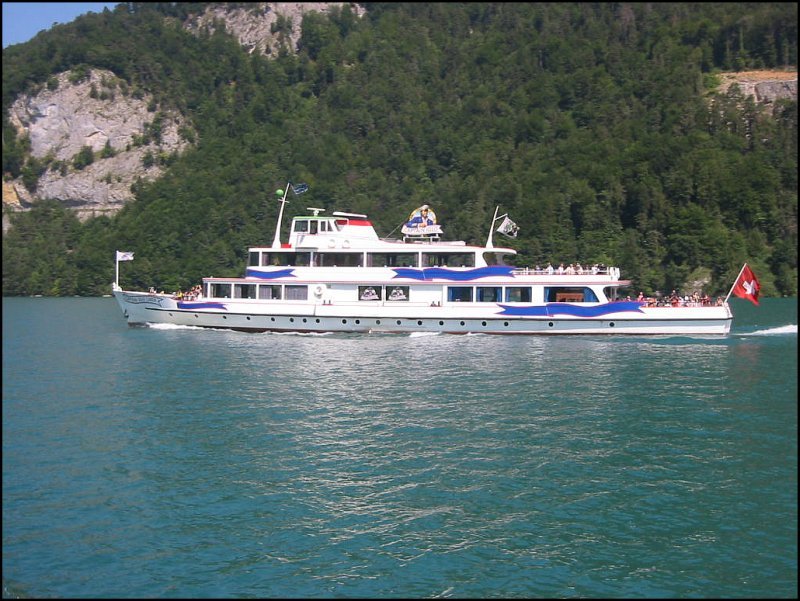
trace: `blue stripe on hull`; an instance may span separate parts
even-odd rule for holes
[[[184,301],[179,301],[177,305],[179,309],[197,310],[202,309],[218,309],[227,310],[225,303],[215,302],[191,301],[182,302]]]
[[[578,306],[566,303],[549,303],[543,306],[527,307],[499,305],[503,310],[498,314],[512,316],[545,317],[560,315],[565,315],[584,318],[594,318],[628,312],[644,313],[640,309],[647,303],[634,301],[608,303],[592,307]]]
[[[246,277],[250,277],[255,278],[268,280],[286,277],[296,277],[293,272],[295,268],[288,268],[290,269],[285,269],[267,272],[250,269],[246,269]]]
[[[488,277],[513,277],[513,273],[514,267],[506,266],[491,266],[462,271],[436,267],[420,269],[412,268],[392,268],[395,272],[395,278],[403,278],[424,281],[429,281],[435,279],[441,279],[453,281],[466,282]]]

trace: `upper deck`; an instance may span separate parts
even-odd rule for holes
[[[280,244],[280,250],[284,252],[299,251],[331,252],[344,250],[349,251],[357,250],[379,252],[416,252],[424,247],[437,248],[460,247],[462,253],[467,252],[479,255],[486,251],[485,247],[467,245],[464,241],[454,240],[441,240],[436,236],[431,236],[430,228],[420,228],[420,235],[406,234],[403,240],[380,238],[366,215],[353,213],[333,212],[331,216],[320,215],[323,209],[310,208],[312,215],[294,217],[290,227],[288,243]],[[513,255],[517,253],[513,248],[491,248],[493,254]],[[278,250],[273,243],[272,247],[263,246],[251,247],[249,252],[258,252],[270,249],[274,252]],[[440,232],[440,226],[434,226]],[[409,248],[414,245],[413,251]]]

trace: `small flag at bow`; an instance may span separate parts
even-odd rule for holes
[[[760,288],[760,283],[750,268],[745,264],[733,288],[733,293],[738,297],[750,300],[756,305],[759,304],[758,299]]]
[[[496,231],[503,234],[513,238],[516,238],[519,230],[518,225],[506,216]]]
[[[116,251],[116,261],[130,261],[134,260],[134,252]]]
[[[297,184],[291,184],[292,189],[295,195],[299,195],[308,191],[309,187],[307,184],[303,183],[299,183]]]

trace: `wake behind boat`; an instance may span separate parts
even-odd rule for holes
[[[118,284],[119,261],[133,260],[133,253],[117,253],[117,275],[112,290],[129,325],[168,324],[258,332],[372,332],[403,333],[420,332],[510,334],[728,335],[733,317],[727,299],[716,304],[701,302],[660,306],[648,299],[622,300],[619,289],[629,285],[616,267],[578,265],[565,270],[518,268],[506,262],[517,253],[513,248],[495,247],[492,238],[496,221],[504,219],[497,231],[514,237],[518,227],[505,215],[493,219],[485,246],[442,240],[442,229],[432,209],[425,205],[414,211],[402,229],[403,240],[380,239],[367,215],[344,212],[323,215],[325,209],[309,208],[309,215],[293,217],[287,244],[279,241],[283,212],[289,189],[305,191],[304,184],[289,185],[280,192],[280,209],[272,245],[250,247],[248,263],[243,278],[206,277],[190,296],[123,290]]]

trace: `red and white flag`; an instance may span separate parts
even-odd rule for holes
[[[733,287],[732,292],[738,297],[750,300],[756,305],[759,304],[758,299],[760,288],[760,283],[750,268],[745,264],[738,278]]]

